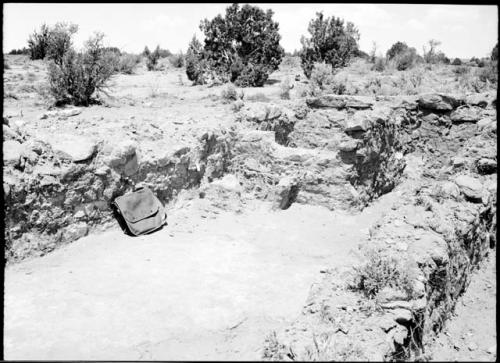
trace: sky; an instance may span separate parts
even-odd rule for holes
[[[274,11],[274,19],[279,23],[282,46],[289,52],[301,48],[300,39],[302,35],[308,35],[307,28],[309,22],[318,11],[323,11],[325,16],[335,16],[354,23],[360,31],[360,48],[366,52],[370,51],[376,41],[378,53],[384,54],[396,41],[402,41],[422,52],[422,47],[431,39],[440,40],[440,48],[449,58],[487,57],[498,40],[498,10],[496,6],[484,5],[430,5],[408,4],[363,4],[259,3],[254,5]],[[115,4],[82,3],[78,4],[4,3],[3,36],[4,52],[26,46],[27,37],[43,23],[52,25],[59,21],[72,22],[80,26],[75,38],[75,46],[80,47],[96,30],[106,34],[105,43],[110,46],[116,46],[125,51],[139,53],[147,46],[152,49],[158,45],[173,52],[185,51],[193,35],[203,40],[203,35],[199,28],[200,21],[205,18],[210,19],[224,12],[229,3],[201,4],[135,4],[131,3]]]

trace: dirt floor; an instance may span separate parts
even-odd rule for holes
[[[395,193],[384,197],[358,215],[330,211],[325,208],[295,204],[287,210],[274,212],[268,203],[256,202],[241,213],[224,212],[209,219],[194,200],[169,211],[169,225],[156,233],[135,238],[126,236],[117,228],[98,235],[88,236],[43,257],[7,267],[5,285],[5,359],[65,360],[82,359],[223,360],[227,359],[260,360],[264,336],[298,314],[306,300],[310,285],[321,278],[321,270],[352,263],[356,256],[356,245],[367,237],[369,226],[398,198]]]

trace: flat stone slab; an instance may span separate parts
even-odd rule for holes
[[[64,157],[75,162],[85,161],[91,158],[97,150],[97,141],[88,137],[79,135],[61,134],[50,138],[46,136],[45,141],[49,143],[54,151],[60,154]]]

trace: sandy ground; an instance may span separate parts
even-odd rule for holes
[[[320,270],[352,263],[356,257],[355,248],[367,235],[369,226],[397,199],[397,192],[385,196],[359,215],[348,215],[318,207],[296,204],[287,210],[273,212],[266,202],[256,202],[242,213],[222,212],[215,219],[205,218],[195,204],[169,210],[169,226],[153,234],[135,238],[126,236],[117,228],[81,239],[41,258],[26,261],[7,268],[5,278],[5,359],[124,360],[154,359],[185,360],[239,359],[248,360],[260,359],[262,343],[267,333],[299,314],[312,283],[321,279]]]

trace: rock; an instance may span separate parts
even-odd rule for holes
[[[112,168],[117,166],[124,165],[136,154],[137,143],[131,140],[124,140],[113,147],[112,151],[107,159],[107,161]]]
[[[406,309],[401,309],[397,308],[399,309],[394,309],[391,311],[394,317],[395,321],[401,324],[406,324],[412,321],[413,321],[413,315],[411,311]]]
[[[403,345],[405,341],[408,336],[408,332],[407,328],[401,325],[397,325],[392,331],[391,329],[392,334],[392,338],[394,342],[400,345]]]
[[[478,124],[476,124],[479,129],[483,129],[487,127],[493,123],[494,121],[490,118],[483,118],[476,123]]]
[[[417,101],[418,104],[421,108],[426,109],[438,111],[450,111],[459,106],[463,101],[459,98],[452,95],[447,95],[435,93],[431,93],[427,94],[421,95]]]
[[[62,154],[63,157],[75,162],[85,161],[93,157],[97,149],[97,142],[93,139],[79,135],[61,134],[53,138],[47,138],[47,142],[51,145],[53,150],[58,153]]]
[[[480,108],[473,106],[461,106],[455,110],[450,114],[450,118],[452,122],[456,123],[465,122],[472,122],[474,123],[480,120],[481,116],[480,115]]]
[[[482,183],[477,179],[467,175],[459,175],[455,180],[455,182],[458,186],[462,194],[463,194],[468,198],[474,200],[474,201],[481,200],[483,194],[483,190]]]
[[[496,355],[497,351],[497,347],[498,346],[494,345],[492,346],[487,349],[487,353],[489,354]]]
[[[380,303],[384,303],[394,301],[407,299],[407,295],[405,292],[389,287],[385,287],[379,291],[376,296],[376,300]]]
[[[65,117],[63,118],[74,116],[79,114],[82,112],[82,108],[76,108],[75,106],[75,108],[59,110],[49,111],[41,115],[40,119],[46,119],[50,117]]]
[[[474,351],[478,349],[478,345],[474,342],[470,342],[467,346],[467,347],[470,351]]]
[[[215,180],[210,184],[214,185],[219,186],[227,190],[237,192],[241,192],[242,188],[238,179],[234,174],[226,174],[223,178]]]
[[[63,233],[66,241],[74,241],[78,239],[87,235],[88,231],[88,225],[84,222],[80,222],[78,223],[72,224],[66,227]]]
[[[489,174],[496,173],[497,169],[497,161],[495,160],[490,159],[486,158],[482,158],[477,161],[477,169],[480,174]]]
[[[465,158],[461,157],[455,157],[452,159],[452,163],[453,167],[458,168],[465,165],[467,160]]]
[[[84,217],[85,217],[85,212],[81,210],[80,210],[74,214],[74,218],[76,219],[80,219]]]
[[[367,97],[363,97],[351,96],[349,97],[345,97],[346,105],[344,106],[348,108],[363,109],[367,109],[372,107],[373,106],[373,102],[371,102]]]
[[[8,126],[4,124],[3,127],[3,140],[5,141],[10,140],[14,140],[20,142],[22,141],[21,137],[18,133],[13,130]]]
[[[19,164],[20,160],[22,154],[24,149],[21,143],[17,141],[13,140],[8,140],[3,143],[3,159],[5,165],[13,165],[15,166]]]
[[[102,166],[101,166],[94,171],[94,175],[95,174],[99,176],[103,176],[107,175],[107,174],[110,170],[110,168],[108,166],[104,165]]]
[[[425,290],[425,285],[422,281],[416,280],[415,280],[413,284],[413,294],[416,298],[420,298],[424,296],[425,296],[426,288]]]
[[[459,197],[460,193],[459,187],[454,183],[449,181],[442,183],[439,187],[439,194],[444,197],[450,197],[455,199]]]
[[[306,103],[309,107],[316,108],[334,108],[341,109],[346,107],[346,101],[341,96],[335,95],[325,95],[317,97],[310,97],[306,99]]]
[[[289,177],[283,177],[279,182],[275,190],[275,200],[273,204],[273,208],[277,209],[278,208],[283,210],[288,209],[291,205],[296,199],[299,192],[300,186],[298,182],[295,178]]]
[[[350,139],[344,141],[340,143],[339,148],[342,151],[347,152],[351,152],[356,150],[360,145],[360,141],[352,138],[348,138]]]
[[[489,97],[489,93],[480,93],[478,94],[473,94],[466,97],[465,102],[466,104],[483,108],[487,107],[488,103],[492,100]]]
[[[369,115],[369,114],[364,111],[359,111],[361,112],[356,112],[353,116],[346,119],[345,131],[347,132],[358,131],[366,131],[371,128],[372,124],[372,119]]]

